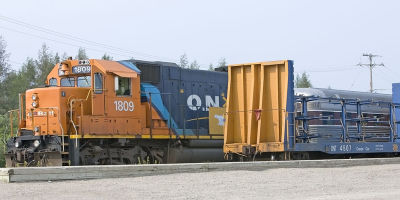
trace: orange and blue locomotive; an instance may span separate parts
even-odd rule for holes
[[[225,72],[182,69],[174,63],[141,61],[139,60],[111,61],[91,59],[87,60],[76,60],[68,59],[56,65],[47,77],[46,87],[31,89],[20,95],[18,112],[19,126],[17,134],[12,136],[7,143],[6,165],[10,167],[19,166],[52,166],[69,165],[153,163],[215,161],[223,160],[223,124],[219,123],[223,118],[227,77]]]

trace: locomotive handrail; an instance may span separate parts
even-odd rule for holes
[[[74,128],[76,137],[75,138],[76,141],[75,144],[77,148],[77,136],[78,134],[76,126],[73,120],[73,112],[72,114],[73,110],[73,105],[72,107],[73,102],[77,99],[72,99],[70,102],[70,120]]]
[[[88,93],[85,100],[88,100],[89,96],[90,92],[91,94],[92,89],[89,89]]]
[[[26,109],[24,109],[24,105],[25,105],[23,101],[24,97],[26,96],[25,93],[19,93],[19,97],[18,104],[19,102],[19,107],[18,107],[20,111],[19,116],[20,121],[26,120],[25,119],[24,116],[25,112],[22,112]],[[20,123],[22,122],[20,122],[18,122]]]
[[[19,109],[16,109],[8,111],[10,118],[10,125],[11,137],[13,137],[13,113],[16,112],[18,113],[18,128],[19,126],[20,120],[19,116],[20,118],[20,111]]]
[[[85,99],[71,99],[70,102],[70,120],[72,124],[75,131],[75,137],[76,135],[75,140],[76,140],[75,144],[77,148],[77,146],[78,130],[77,130],[75,122],[73,120],[73,104],[76,100],[77,103],[78,101],[81,102],[81,107],[82,113],[81,113],[83,116],[83,106],[82,102],[88,100],[92,89],[89,89],[88,93]],[[81,118],[82,120],[82,117]]]
[[[87,101],[89,98],[90,94],[92,91],[92,89],[89,89],[88,92],[88,94],[87,94],[85,99],[75,99],[78,100],[83,100]],[[70,104],[71,99],[74,99],[74,96],[73,95],[69,96],[69,97],[67,101],[67,105]]]

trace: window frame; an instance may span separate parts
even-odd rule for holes
[[[57,87],[58,86],[58,82],[57,78],[53,77],[51,79],[50,77],[48,84],[49,82],[48,86],[49,84],[49,87]],[[52,85],[51,82],[53,80],[55,80],[55,85]]]
[[[89,75],[85,76],[78,76],[76,80],[76,86],[80,88],[91,88],[92,81],[91,80],[92,77]],[[84,86],[80,86],[79,83],[79,78],[83,78],[81,77],[85,77],[90,79],[88,82],[89,85]],[[85,80],[84,78],[83,80]]]
[[[95,72],[93,76],[94,76],[93,81],[94,82],[93,86],[93,90],[94,94],[102,94],[103,92],[103,82],[104,84],[103,74],[99,72]],[[100,80],[101,87],[99,88],[97,87],[98,81],[96,81],[97,79]],[[98,79],[98,74],[100,77],[100,79]]]
[[[64,77],[66,78],[61,78],[60,81],[60,87],[75,87],[76,85],[76,81],[75,77]],[[62,85],[62,81],[66,79],[73,79],[73,85],[72,86],[68,86]],[[68,82],[70,82],[69,80]]]
[[[132,81],[130,77],[123,77],[116,75],[115,78],[118,78],[118,92],[121,88],[120,79],[127,79],[128,81],[128,86],[129,94],[117,94],[117,90],[115,90],[115,80],[114,83],[114,92],[116,96],[123,97],[132,96]]]

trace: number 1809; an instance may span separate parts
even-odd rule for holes
[[[115,110],[118,111],[133,111],[134,109],[134,103],[131,101],[127,102],[129,101],[114,101],[115,106]]]

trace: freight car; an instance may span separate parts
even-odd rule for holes
[[[223,72],[183,69],[172,63],[135,60],[116,61],[96,60],[76,60],[68,59],[56,65],[47,77],[46,87],[31,89],[20,95],[18,114],[18,132],[7,141],[6,167],[23,166],[42,166],[65,165],[158,163],[216,161],[222,160],[223,130],[221,125],[209,126],[209,123],[218,123],[216,116],[223,116],[227,81],[227,74]]]
[[[294,90],[293,75],[293,60],[230,65],[228,71],[227,111],[224,135],[224,151],[227,158],[251,159],[259,155],[263,155],[272,159],[308,159],[311,153],[327,157],[331,155],[348,156],[361,156],[384,154],[397,155],[399,151],[400,140],[399,135],[399,122],[395,117],[399,116],[400,90],[400,84],[393,84],[392,97],[388,95],[323,89],[300,89]]]

